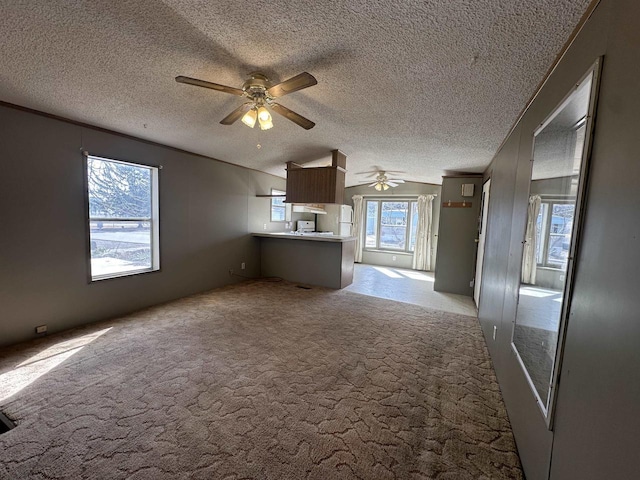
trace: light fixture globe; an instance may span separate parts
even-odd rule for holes
[[[272,128],[273,126],[273,125],[272,121],[259,121],[261,130],[267,130]]]
[[[264,121],[271,121],[271,116],[269,112],[265,106],[261,106],[258,110],[258,116],[259,120]]]
[[[261,130],[267,130],[273,127],[272,118],[267,108],[264,105],[259,107],[257,111],[258,119],[260,126]]]
[[[254,128],[258,115],[258,110],[254,107],[248,111],[242,118],[242,122],[246,125],[251,128]]]

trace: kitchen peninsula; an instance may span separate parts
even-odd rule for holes
[[[265,233],[252,234],[260,239],[261,263],[261,275],[265,277],[275,276],[289,281],[337,289],[343,288],[351,284],[353,280],[355,245],[356,237],[308,233],[303,234],[291,232]]]

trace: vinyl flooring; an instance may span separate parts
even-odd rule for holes
[[[433,290],[434,280],[434,273],[414,270],[363,264],[355,264],[354,283],[344,290],[370,296],[423,306],[432,309],[472,316],[477,316],[477,311],[473,299],[467,296],[437,292]]]

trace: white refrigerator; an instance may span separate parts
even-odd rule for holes
[[[318,215],[318,220],[317,231],[331,232],[336,235],[345,236],[352,236],[353,211],[350,205],[330,204],[326,204],[325,207],[326,215]]]

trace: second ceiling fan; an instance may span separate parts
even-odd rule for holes
[[[305,129],[308,130],[314,127],[315,123],[308,119],[274,101],[275,99],[317,84],[317,80],[310,73],[304,72],[280,83],[273,85],[264,74],[256,72],[249,75],[249,79],[244,83],[241,89],[184,76],[178,76],[174,79],[178,82],[211,89],[230,94],[247,98],[248,100],[225,117],[220,123],[224,125],[230,125],[242,118],[242,122],[249,127],[253,128],[257,122],[262,130],[271,129],[273,125],[269,109],[281,115]]]
[[[395,178],[389,178],[387,175],[388,171],[378,170],[380,171],[366,172],[360,172],[363,174],[371,174],[375,175],[375,181],[367,186],[374,187],[376,191],[385,191],[392,187],[396,187],[400,184],[406,183],[403,179]],[[395,172],[398,173],[403,173],[401,172]]]

